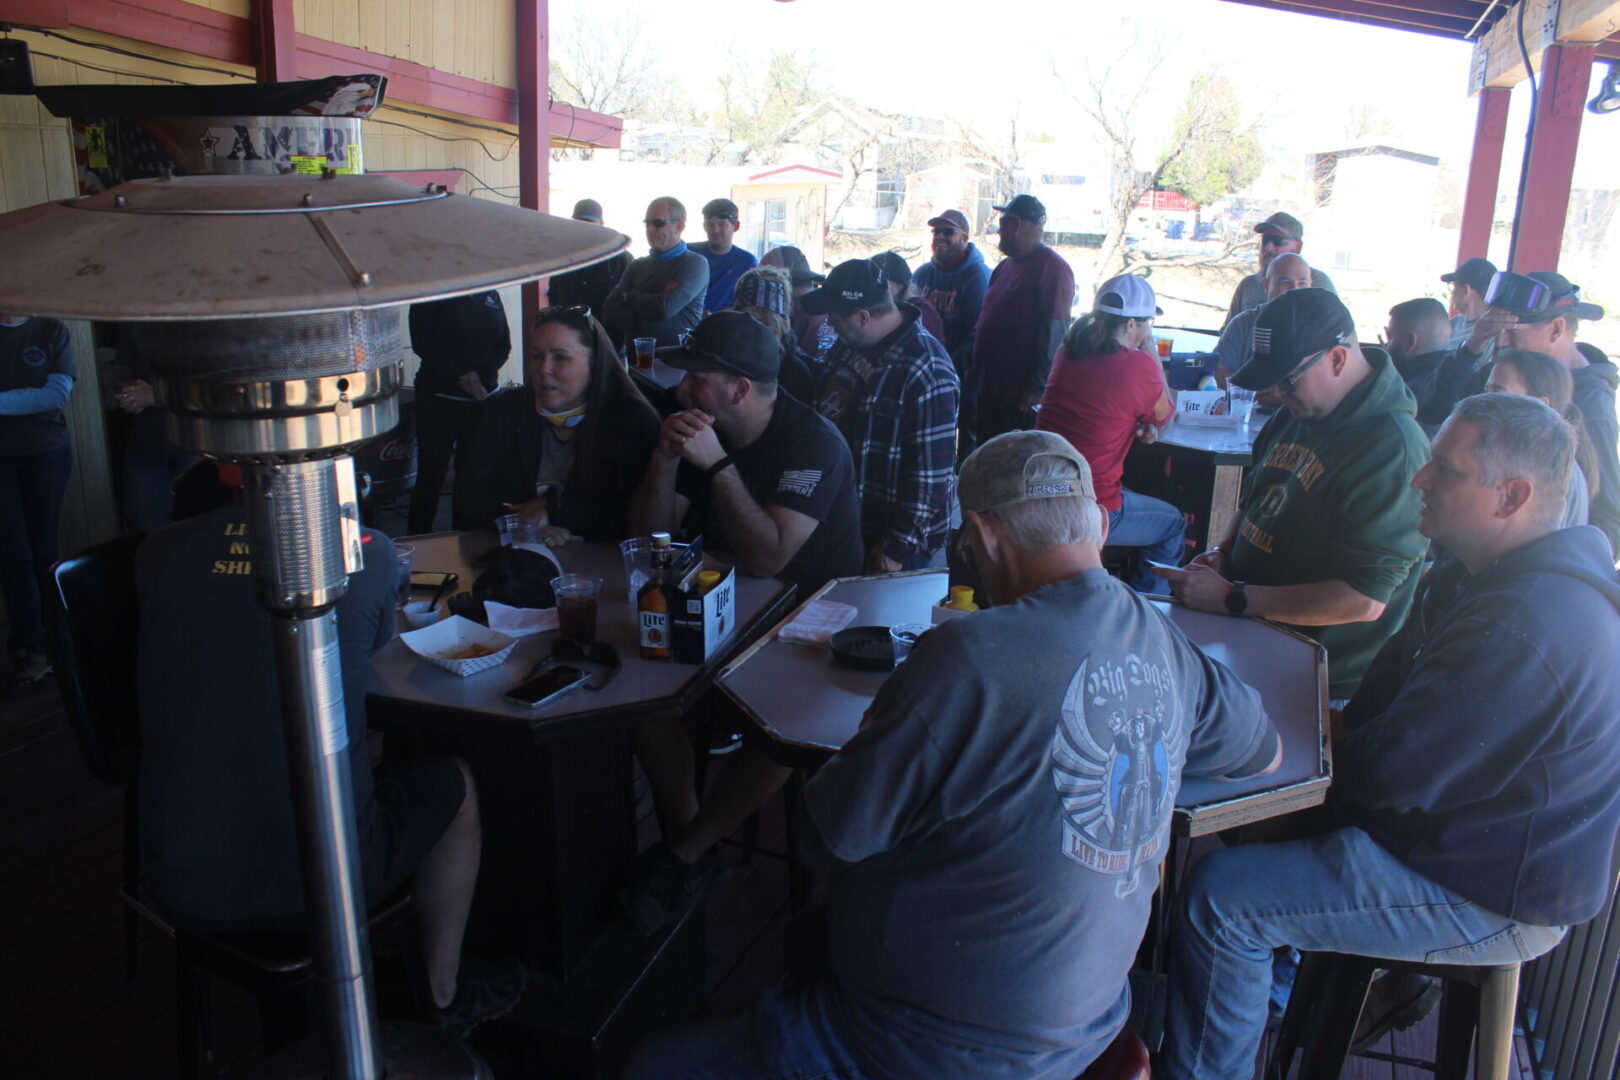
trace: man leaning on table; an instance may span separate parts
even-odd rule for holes
[[[704,318],[683,347],[660,352],[666,364],[686,372],[676,392],[685,409],[668,417],[631,506],[632,528],[639,536],[688,524],[687,533],[704,537],[706,549],[723,553],[748,574],[790,580],[805,599],[831,578],[861,573],[863,555],[853,462],[844,439],[828,420],[777,387],[782,342],[765,325],[741,311],[722,311]],[[672,838],[643,855],[638,883],[622,900],[629,916],[649,934],[684,910],[716,865],[711,849],[784,783],[791,770],[775,765],[756,747],[747,744],[727,763],[700,810],[693,780],[692,733],[686,724],[659,719],[637,727],[635,748],[648,774],[659,816]]]
[[[1291,290],[1265,306],[1256,319],[1251,359],[1231,377],[1230,383],[1283,406],[1256,438],[1240,512],[1227,536],[1180,571],[1165,571],[1172,593],[1196,610],[1260,616],[1297,627],[1327,648],[1332,699],[1348,699],[1380,645],[1400,626],[1410,606],[1427,544],[1418,531],[1419,500],[1409,483],[1428,457],[1428,441],[1415,420],[1415,403],[1386,352],[1357,345],[1351,315],[1337,296],[1316,288]]]
[[[1396,959],[1477,965],[1526,961],[1554,947],[1568,926],[1594,917],[1613,890],[1620,815],[1620,677],[1609,649],[1588,646],[1620,639],[1620,587],[1603,534],[1589,525],[1558,530],[1577,439],[1565,421],[1537,399],[1491,393],[1462,400],[1435,440],[1432,460],[1413,481],[1422,498],[1421,531],[1455,556],[1430,572],[1407,622],[1379,653],[1336,727],[1333,780],[1324,831],[1302,840],[1227,848],[1204,857],[1185,886],[1173,946],[1167,1031],[1168,1074],[1183,1080],[1251,1076],[1266,1017],[1274,949],[1282,946]]]
[[[1130,1012],[1127,975],[1146,924],[1182,775],[1243,778],[1278,765],[1282,746],[1254,691],[1196,648],[1148,602],[1101,568],[1106,527],[1084,458],[1060,435],[1030,430],[990,440],[965,462],[960,476],[967,542],[995,606],[933,628],[878,692],[857,733],[807,783],[798,833],[808,863],[829,871],[824,973],[802,972],[795,988],[769,991],[750,1011],[676,1028],[641,1047],[625,1074],[630,1077],[1016,1077],[1020,1080],[1073,1080],[1113,1041]]]

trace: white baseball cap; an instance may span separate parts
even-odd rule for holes
[[[1103,283],[1097,294],[1093,311],[1129,318],[1147,319],[1163,313],[1157,306],[1154,290],[1144,277],[1126,274],[1114,277]]]

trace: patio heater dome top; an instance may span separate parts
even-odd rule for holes
[[[131,181],[89,197],[46,203],[0,215],[0,248],[15,255],[0,262],[0,311],[61,318],[176,321],[304,314],[384,307],[509,285],[598,262],[626,248],[629,239],[610,229],[376,175],[199,175]]]

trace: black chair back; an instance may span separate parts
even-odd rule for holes
[[[47,647],[66,712],[90,773],[105,783],[131,785],[139,768],[140,746],[137,697],[137,648],[139,619],[134,556],[145,534],[115,538],[61,561],[53,567],[45,607]]]

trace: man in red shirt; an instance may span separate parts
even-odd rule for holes
[[[1033,405],[1041,398],[1054,355],[1069,324],[1075,295],[1074,274],[1064,259],[1044,243],[1045,208],[1039,200],[1025,193],[994,209],[1001,213],[997,246],[1008,256],[992,272],[979,317],[964,382],[974,406],[971,420],[964,424],[961,454],[966,455],[976,445],[1005,432],[1034,427]]]
[[[1151,442],[1173,420],[1174,410],[1158,359],[1143,350],[1153,339],[1152,320],[1158,312],[1154,290],[1143,277],[1122,274],[1102,284],[1091,312],[1074,323],[1058,352],[1042,398],[1037,427],[1063,435],[1090,463],[1098,505],[1109,514],[1108,544],[1143,548],[1144,561],[1131,583],[1138,591],[1166,593],[1165,583],[1148,569],[1145,559],[1179,566],[1184,552],[1186,520],[1179,510],[1168,504],[1121,487],[1124,460],[1135,438]]]

